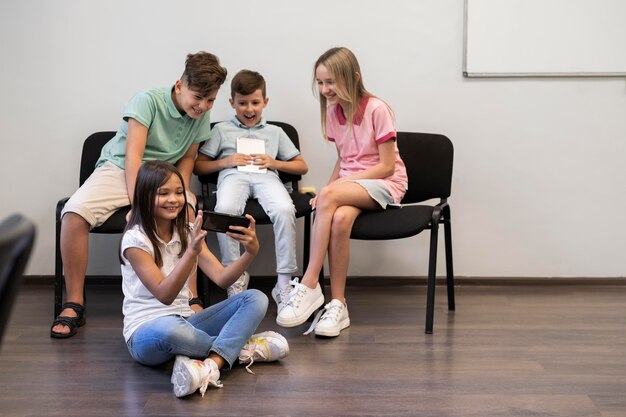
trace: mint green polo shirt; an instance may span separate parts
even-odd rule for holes
[[[191,145],[202,142],[210,138],[210,110],[197,119],[193,119],[186,114],[181,115],[172,101],[171,94],[173,87],[165,88],[152,88],[144,90],[135,95],[127,104],[123,114],[123,120],[117,133],[103,148],[99,159],[95,166],[98,167],[109,161],[120,168],[125,170],[126,146],[126,140],[128,128],[128,119],[132,118],[148,128],[148,134],[142,162],[153,160],[161,160],[176,164],[188,150]]]

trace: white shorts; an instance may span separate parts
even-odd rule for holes
[[[356,180],[350,180],[360,185],[367,191],[371,198],[377,202],[381,207],[381,208],[386,209],[387,205],[394,203],[393,197],[382,181],[374,179],[360,179]]]

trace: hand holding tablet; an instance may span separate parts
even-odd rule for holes
[[[203,220],[202,229],[222,233],[229,232],[243,234],[239,231],[230,229],[230,225],[236,226],[249,227],[250,221],[244,216],[233,215],[203,210]]]

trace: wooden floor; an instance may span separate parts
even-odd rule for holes
[[[423,334],[425,289],[421,285],[388,285],[350,285],[348,291],[351,326],[337,339],[324,339],[300,335],[304,327],[283,329],[274,324],[275,308],[273,304],[259,330],[278,330],[289,339],[291,354],[279,363],[254,364],[255,375],[248,374],[241,366],[222,374],[223,389],[210,389],[203,399],[197,394],[180,400],[174,397],[169,380],[172,364],[157,368],[142,367],[131,360],[122,338],[121,294],[118,286],[89,286],[88,325],[70,340],[50,340],[49,329],[52,317],[52,286],[43,285],[23,286],[0,352],[0,416],[7,416],[259,416],[549,416],[626,416],[626,286],[553,285],[503,286],[465,285],[457,286],[457,312],[447,312],[443,288],[438,288],[434,335]]]

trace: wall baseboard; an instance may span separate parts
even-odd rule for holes
[[[626,285],[626,277],[470,277],[460,276],[455,278],[455,286],[472,285],[495,285],[499,286],[522,285]],[[418,277],[405,276],[397,277],[371,276],[350,276],[346,285],[357,286],[378,286],[401,285],[426,285],[427,278],[422,276]],[[102,275],[100,276],[88,276],[86,280],[87,285],[121,285],[121,276],[111,275]],[[23,283],[27,285],[53,285],[55,276],[47,275],[25,275]],[[273,286],[276,276],[254,276],[253,280],[261,286]],[[445,285],[445,277],[437,277],[437,285]],[[329,277],[324,280],[329,284]]]

